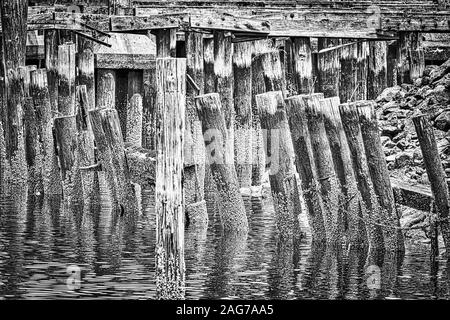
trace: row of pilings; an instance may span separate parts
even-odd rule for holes
[[[288,53],[293,59],[281,59],[279,49],[269,40],[233,43],[231,34],[215,30],[213,38],[205,39],[201,32],[186,31],[186,58],[176,59],[176,29],[157,30],[157,59],[151,85],[155,89],[154,104],[144,107],[142,96],[133,90],[140,82],[131,76],[126,108],[118,108],[116,100],[117,84],[114,70],[94,70],[94,50],[90,41],[76,37],[68,31],[45,30],[45,69],[25,65],[26,6],[17,8],[23,2],[14,1],[2,11],[4,71],[5,75],[0,142],[2,193],[9,195],[22,194],[22,185],[34,194],[61,195],[67,207],[88,206],[98,198],[101,179],[112,202],[114,221],[123,216],[134,220],[137,211],[136,188],[155,185],[157,233],[156,256],[158,298],[180,298],[184,296],[184,236],[185,214],[193,225],[205,228],[208,219],[204,190],[212,190],[225,232],[244,234],[249,230],[242,197],[252,187],[260,188],[265,174],[268,172],[278,231],[288,241],[302,232],[298,219],[304,199],[314,242],[334,246],[345,244],[368,247],[373,251],[401,251],[403,247],[391,188],[377,129],[373,103],[365,101],[347,103],[348,99],[366,97],[355,92],[368,86],[360,84],[366,65],[358,56],[359,43],[344,46],[358,49],[349,56],[351,69],[342,59],[329,74],[327,64],[317,69],[318,80],[313,79],[308,52],[311,48],[306,39],[296,39]],[[337,81],[339,93],[313,94],[316,83],[323,87]],[[341,104],[338,97],[345,91],[346,95]],[[346,82],[335,74],[349,76]],[[7,38],[17,34],[20,41]],[[11,20],[12,11],[18,18]]]

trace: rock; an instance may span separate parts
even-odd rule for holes
[[[402,131],[393,138],[392,141],[396,143],[400,141],[402,139],[406,138],[407,134],[407,132],[406,131]]]
[[[431,82],[433,82],[444,76],[446,74],[450,73],[450,59],[448,60],[438,67],[431,70],[429,75]]]
[[[388,113],[394,112],[398,112],[399,108],[399,104],[395,101],[390,101],[388,102],[382,106],[382,111],[383,115],[390,114]]]
[[[438,85],[433,89],[431,93],[435,102],[435,103],[440,104],[446,105],[449,102],[450,98],[450,93],[444,85]]]
[[[387,88],[377,97],[376,102],[387,102],[391,101],[396,97],[402,97],[406,94],[403,91],[402,87],[398,86],[393,86],[395,87],[391,87]]]
[[[396,145],[394,142],[389,139],[384,146],[385,148],[390,149],[394,148]]]
[[[403,130],[397,126],[389,125],[387,125],[382,127],[382,132],[381,134],[385,136],[393,137],[395,136]]]
[[[402,152],[395,155],[395,166],[398,168],[403,167],[407,165],[411,164],[413,157],[411,153],[407,152]]]
[[[406,141],[402,140],[398,141],[396,145],[399,149],[404,150],[406,149],[408,145],[407,145]]]
[[[388,163],[395,162],[396,156],[397,155],[390,155],[386,157],[386,162]]]
[[[438,115],[434,121],[434,127],[438,129],[447,132],[449,129],[450,131],[450,111],[444,111]]]

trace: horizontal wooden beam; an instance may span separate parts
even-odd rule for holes
[[[297,37],[324,37],[374,39],[388,38],[401,31],[440,32],[450,32],[450,11],[438,10],[436,6],[423,7],[420,3],[426,4],[431,2],[413,2],[403,5],[409,9],[404,11],[393,2],[392,9],[385,9],[387,4],[381,4],[380,11],[369,6],[365,9],[356,9],[339,5],[335,7],[330,6],[325,10],[315,5],[307,9],[299,10],[300,3],[296,3],[296,8],[290,7],[276,6],[276,10],[256,6],[258,10],[252,10],[250,5],[241,6],[243,10],[226,9],[225,2],[223,8],[219,9],[215,6],[201,6],[207,3],[211,3],[216,1],[191,2],[177,1],[170,1],[158,2],[154,1],[154,6],[133,8],[135,16],[113,16],[102,14],[92,14],[88,13],[72,14],[65,12],[50,13],[41,7],[33,11],[41,13],[29,15],[29,30],[53,28],[87,31],[83,24],[88,25],[105,32],[142,32],[149,30],[168,28],[192,28],[218,30],[222,30],[260,34],[276,37],[288,36]],[[181,3],[185,5],[175,6]]]
[[[433,199],[431,189],[429,186],[423,185],[414,185],[407,183],[403,180],[391,178],[391,182],[394,193],[396,203],[427,212],[430,211],[432,199]]]
[[[97,53],[95,63],[96,68],[111,69],[139,69],[137,70],[151,69],[155,64],[155,56],[152,54],[128,54],[106,53]]]

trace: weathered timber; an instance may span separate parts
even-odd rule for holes
[[[115,70],[103,69],[99,69],[97,72],[97,76],[96,99],[96,109],[107,108],[115,108],[116,101],[115,94],[116,88],[115,90],[116,74]]]
[[[374,252],[382,250],[384,246],[382,232],[380,225],[380,208],[371,179],[360,126],[359,119],[355,104],[348,103],[346,104],[341,104],[339,108],[344,129],[352,157],[352,163],[359,191],[360,190],[363,207],[363,216],[366,227],[367,235],[369,246]]]
[[[176,29],[171,29],[160,29],[155,31],[156,37],[157,58],[172,57],[176,57]]]
[[[183,144],[185,125],[186,79],[186,59],[159,58],[156,60],[157,86],[156,135],[157,139],[156,148],[157,152],[156,173],[156,265],[156,292],[158,299],[184,299],[185,264],[184,259],[184,203],[183,196],[182,175],[184,160]]]
[[[252,59],[252,43],[248,42],[234,43],[233,62],[234,90],[235,126],[235,161],[237,174],[240,188],[250,188],[252,184],[252,121],[253,116],[252,111],[252,71],[251,67]]]
[[[89,117],[95,140],[96,147],[97,151],[97,158],[105,174],[108,191],[110,195],[111,201],[114,210],[116,212],[119,207],[119,197],[118,192],[119,188],[112,161],[112,152],[109,146],[107,141],[105,132],[103,128],[102,121],[102,114],[104,109],[97,108],[89,111]],[[99,95],[97,95],[97,99],[99,99]]]
[[[95,62],[93,49],[88,46],[82,49],[82,51],[77,54],[77,64],[78,68],[77,83],[79,85],[86,85],[87,97],[88,101],[87,106],[90,110],[95,109]]]
[[[355,100],[367,100],[368,74],[368,67],[369,47],[368,42],[364,41],[365,42],[360,42],[356,43],[357,56],[356,61],[356,91],[354,95]],[[369,85],[372,86],[372,84]]]
[[[77,126],[75,113],[72,115],[68,115],[56,117],[54,119],[54,123],[55,137],[59,162],[59,166],[61,170],[63,187],[63,197],[70,202],[73,200],[75,201],[79,199],[78,194],[80,190],[76,188],[77,170],[76,156],[77,148]]]
[[[210,38],[204,38],[204,93],[215,93],[215,85],[214,62],[214,37]],[[218,203],[216,186],[214,180],[212,176],[211,171],[209,164],[207,160],[207,155],[205,155],[205,180],[204,184],[205,190],[205,198],[207,194],[214,202],[214,203],[217,208]]]
[[[43,191],[42,178],[41,172],[39,167],[41,154],[40,145],[38,145],[38,135],[37,133],[38,127],[34,105],[32,98],[25,98],[24,105],[24,126],[25,150],[25,157],[28,168],[28,177],[29,191],[33,194],[42,194]]]
[[[206,226],[208,222],[208,216],[206,208],[206,203],[204,199],[205,169],[205,147],[202,132],[201,125],[195,105],[194,97],[204,93],[204,64],[203,41],[203,34],[198,32],[185,32],[186,62],[187,74],[196,85],[189,85],[186,90],[187,94],[186,107],[186,126],[184,144],[184,178],[183,183],[186,213],[189,223],[200,226]]]
[[[328,51],[319,52],[317,55],[318,80],[318,84],[319,89],[324,95],[324,97],[331,97],[339,95],[339,83],[340,67],[339,50],[326,50]]]
[[[388,70],[387,61],[387,46],[386,41],[369,41],[368,71],[367,86],[367,99],[376,99],[381,92],[387,87],[387,74]]]
[[[324,214],[324,205],[322,201],[313,152],[306,116],[304,115],[305,104],[301,96],[293,96],[286,99],[286,107],[295,154],[295,165],[300,177],[303,194],[307,208],[308,219],[311,229],[313,242],[318,243],[326,243],[326,236],[323,216]]]
[[[75,114],[75,101],[76,97],[75,78],[75,44],[71,43],[67,43],[58,46],[58,64],[57,68],[58,76],[58,110],[61,115],[68,116]]]
[[[27,1],[23,0],[15,0],[2,3],[1,13],[2,35],[2,51],[3,55],[2,59],[4,66],[4,80],[5,92],[1,92],[4,96],[5,106],[4,112],[6,116],[2,121],[5,138],[6,158],[11,168],[11,181],[12,191],[16,192],[20,189],[14,190],[16,186],[21,188],[26,185],[27,177],[27,169],[25,157],[24,140],[24,134],[22,124],[22,115],[24,107],[24,89],[19,68],[25,65],[27,29]]]
[[[155,62],[147,66],[143,71],[143,89],[144,93],[143,98],[143,133],[142,131],[143,139],[143,147],[154,150],[155,148],[155,125],[154,123],[155,119],[156,97],[156,91]]]
[[[116,75],[114,70],[98,70],[97,78],[96,99],[96,108],[88,112],[90,117],[91,127],[94,135],[97,152],[97,159],[101,164],[105,174],[106,181],[111,199],[113,208],[117,209],[119,205],[117,192],[118,192],[117,180],[116,180],[112,165],[112,156],[102,125],[102,109],[108,109],[115,108],[115,101],[116,89],[115,85]]]
[[[129,104],[126,111],[127,111],[126,136],[125,140],[127,144],[131,145],[135,147],[142,147],[142,129],[143,107],[143,103],[142,96],[138,93],[134,93],[129,100]]]
[[[131,181],[128,164],[126,160],[125,147],[118,113],[116,109],[103,109],[101,113],[103,130],[109,147],[111,151],[111,161],[113,170],[117,184],[117,199],[122,213],[127,212],[127,218],[132,219],[135,217],[136,209],[136,196]]]
[[[202,131],[205,138],[205,145],[207,152],[208,162],[210,165],[211,173],[215,182],[219,196],[219,210],[224,230],[232,232],[247,232],[248,228],[248,223],[243,201],[239,191],[239,185],[237,180],[237,176],[234,164],[234,155],[228,152],[229,148],[226,144],[234,142],[227,137],[228,133],[225,122],[225,118],[221,109],[220,99],[218,93],[212,93],[196,97],[197,112],[202,123]]]
[[[399,35],[397,57],[398,68],[397,81],[399,84],[404,83],[411,83],[419,77],[421,77],[424,70],[425,65],[425,61],[423,47],[421,47],[421,37],[422,37],[420,32],[400,32]]]
[[[352,101],[356,100],[356,93],[359,88],[358,79],[358,70],[357,66],[358,56],[358,50],[357,43],[353,43],[343,46],[337,50],[339,53],[340,66],[339,85],[339,90],[338,94],[341,102],[345,102]]]
[[[413,122],[416,130],[428,176],[430,181],[437,217],[432,217],[432,219],[437,220],[444,240],[447,255],[450,249],[450,237],[448,216],[449,212],[449,191],[447,186],[445,173],[443,169],[434,134],[433,129],[427,116],[423,115],[420,115],[413,118]]]
[[[136,146],[125,143],[126,151],[126,155],[127,161],[129,168],[129,172],[131,181],[147,188],[152,188],[155,184],[156,155],[156,151],[137,147]]]
[[[360,123],[362,136],[369,169],[375,193],[377,196],[381,211],[381,218],[383,222],[387,226],[383,228],[383,234],[385,249],[388,251],[404,251],[403,234],[397,228],[401,227],[399,221],[400,216],[396,209],[396,207],[388,169],[381,141],[378,123],[375,111],[375,101],[360,101],[356,102]]]
[[[415,185],[409,184],[402,180],[391,178],[391,183],[393,190],[396,203],[427,212],[430,210],[431,204],[433,200],[432,192],[429,186],[423,185]]]
[[[77,131],[77,156],[78,166],[81,167],[88,166],[95,163],[94,146],[94,142],[88,111],[91,110],[87,87],[86,85],[80,85],[76,87],[76,109]],[[83,199],[89,199],[93,196],[94,188],[93,190],[94,182],[94,172],[84,171],[79,171],[81,184],[83,192]]]
[[[214,31],[214,64],[215,84],[216,92],[218,93],[221,100],[221,112],[223,112],[227,131],[226,138],[231,140],[226,145],[228,148],[227,152],[234,156],[234,129],[235,115],[233,95],[233,70],[232,66],[233,46],[231,35],[221,31]]]
[[[398,67],[397,63],[398,47],[398,41],[397,40],[393,41],[387,42],[387,73],[387,87],[392,87],[396,85],[397,83],[397,75]]]
[[[47,80],[48,72],[46,69],[38,69],[31,73],[30,91],[32,96],[38,124],[37,129],[38,127],[39,140],[42,152],[42,160],[43,164],[41,170],[43,178],[43,191],[45,195],[50,195],[61,194],[61,176],[59,171],[57,155],[56,155],[54,147],[53,131],[53,121],[52,108],[50,99],[49,88]]]
[[[312,71],[312,66],[311,45],[310,38],[294,37],[296,38],[292,38],[292,50],[291,55],[293,70],[293,75],[295,80],[296,94],[302,94],[309,93],[313,92],[313,83],[314,81]]]
[[[255,96],[266,92],[266,78],[270,81],[265,75],[263,62],[267,60],[262,56],[266,53],[272,52],[277,49],[272,48],[270,44],[267,40],[259,40],[254,42],[254,47],[252,57],[252,115],[253,128],[252,143],[252,164],[253,162],[252,171],[252,185],[257,187],[261,186],[265,168],[265,164],[263,146],[263,139],[258,111]],[[266,72],[271,68],[266,68]]]
[[[264,138],[264,146],[266,157],[266,169],[268,169],[272,196],[277,217],[276,222],[279,234],[284,237],[292,237],[294,230],[294,226],[298,226],[298,216],[302,212],[299,194],[294,161],[295,157],[290,130],[286,114],[282,91],[271,91],[256,96],[256,102],[258,107]],[[300,235],[300,230],[295,230],[296,235]]]
[[[134,130],[135,134],[139,135],[140,143],[142,146],[142,124],[134,123],[139,127],[133,128],[128,128],[128,124],[133,125],[128,119],[128,115],[130,110],[132,101],[131,100],[136,93],[142,98],[143,92],[143,72],[139,70],[129,70],[127,76],[127,87],[126,102],[124,110],[118,109],[120,120],[121,118],[121,126],[125,141],[128,141],[128,130]],[[140,121],[142,122],[142,116]],[[133,120],[137,120],[136,118]]]
[[[299,96],[304,100],[304,107],[303,111],[307,120],[308,127],[315,164],[317,172],[317,179],[320,185],[320,190],[324,208],[324,221],[327,240],[327,244],[339,246],[342,241],[342,219],[339,208],[339,194],[340,186],[334,169],[333,160],[329,143],[327,138],[323,116],[320,112],[320,99],[323,99],[323,94],[317,92],[316,94],[304,95]]]
[[[347,238],[347,242],[355,246],[362,246],[367,241],[367,237],[364,223],[362,219],[361,204],[360,206],[361,197],[353,170],[351,155],[343,127],[339,109],[340,102],[338,97],[333,97],[320,100],[321,107],[320,111],[323,115],[325,128],[328,139],[333,160],[335,171],[341,187],[341,195],[339,207],[341,211],[343,225],[343,229]]]
[[[59,41],[58,30],[45,30],[44,33],[45,59],[45,64],[47,72],[47,79],[49,95],[52,111],[58,111],[58,49]]]

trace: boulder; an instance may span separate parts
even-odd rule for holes
[[[445,111],[441,113],[435,118],[434,123],[434,127],[438,129],[447,132],[449,129],[450,131],[450,109],[449,111]]]

